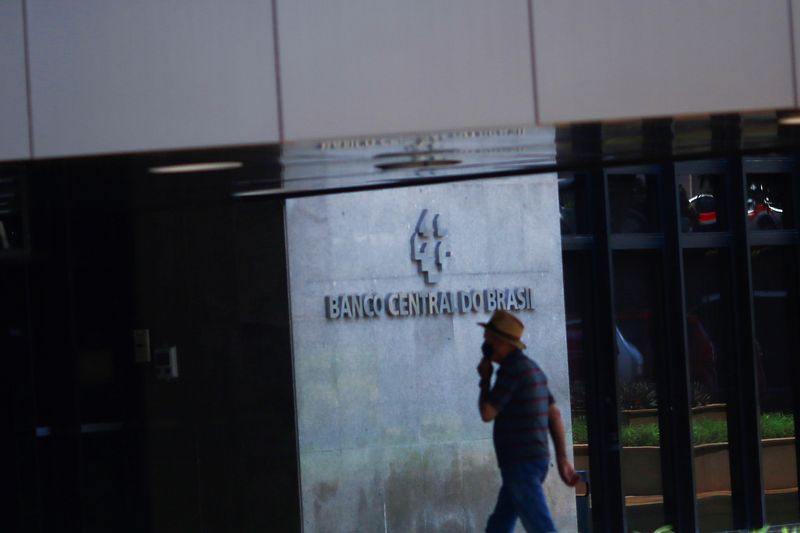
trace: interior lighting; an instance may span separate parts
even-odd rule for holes
[[[782,125],[800,125],[800,114],[790,115],[779,119],[779,123]]]
[[[243,166],[242,162],[236,161],[220,161],[218,162],[212,162],[170,165],[164,166],[151,167],[148,172],[155,174],[166,174],[178,173],[201,172],[225,170],[240,168]]]

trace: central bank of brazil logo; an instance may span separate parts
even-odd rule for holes
[[[421,214],[411,238],[411,255],[412,261],[416,261],[420,272],[425,276],[426,283],[435,284],[440,280],[442,272],[452,255],[449,245],[446,241],[447,233],[444,223],[440,214],[429,215],[428,210],[424,209]]]

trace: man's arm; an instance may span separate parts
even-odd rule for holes
[[[556,462],[560,476],[564,483],[570,486],[575,486],[580,479],[567,457],[565,436],[565,432],[560,411],[555,403],[551,403],[548,412],[550,434],[553,441],[556,453]]]
[[[490,387],[488,383],[484,384],[483,381],[480,386],[481,390],[479,398],[479,408],[481,419],[485,422],[489,422],[495,419],[498,413],[497,409],[489,402],[487,398]]]
[[[492,364],[488,358],[483,358],[477,369],[481,378],[480,383],[480,393],[478,403],[479,410],[481,418],[484,422],[489,422],[495,419],[498,413],[497,409],[488,401],[488,394],[490,390],[491,379],[493,372]]]

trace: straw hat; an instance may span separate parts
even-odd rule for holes
[[[518,318],[508,311],[502,310],[496,310],[493,314],[488,323],[477,323],[481,326],[503,340],[521,349],[525,349],[526,345],[521,340],[524,328],[523,324]]]

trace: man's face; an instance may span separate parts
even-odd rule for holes
[[[492,362],[499,362],[509,353],[515,348],[488,330],[484,330],[484,341],[491,346],[493,350],[491,358]]]

